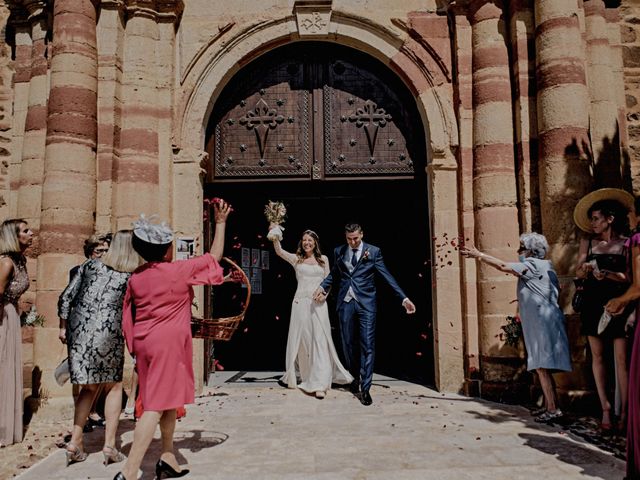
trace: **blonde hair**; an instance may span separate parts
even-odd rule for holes
[[[7,219],[0,226],[0,254],[17,253],[21,253],[20,243],[18,237],[21,224],[28,224],[24,219]]]
[[[102,263],[115,270],[122,272],[132,272],[142,264],[141,258],[133,248],[132,244],[133,230],[119,230],[114,236],[109,249],[101,259]]]

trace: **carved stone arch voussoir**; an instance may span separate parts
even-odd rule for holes
[[[193,60],[185,63],[186,67],[180,74],[181,82],[173,137],[175,145],[203,148],[206,126],[217,97],[228,82],[241,67],[269,49],[299,40],[295,16],[242,26],[226,25],[196,54]],[[424,66],[402,48],[407,37],[406,33],[380,25],[367,18],[355,16],[333,11],[330,18],[329,33],[326,37],[326,41],[356,48],[369,54],[386,64],[401,77],[403,81],[414,94],[425,130],[428,151],[436,158],[452,158],[452,152],[458,145],[457,124],[452,100],[453,96],[451,82],[434,82],[425,77]],[[438,66],[437,76],[443,77],[443,73]]]

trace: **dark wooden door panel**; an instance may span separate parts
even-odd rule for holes
[[[210,154],[214,164],[214,175],[216,179],[258,177],[308,177],[311,171],[310,112],[311,94],[305,87],[304,65],[292,59],[288,61],[265,65],[263,61],[241,73],[233,89],[226,88],[222,101],[214,114],[213,150]]]
[[[415,102],[399,79],[380,62],[358,51],[335,45],[305,42],[280,48],[262,57],[241,70],[221,94],[209,124],[207,148],[212,161],[209,170],[209,181],[225,180],[294,178],[317,180],[361,177],[380,178],[414,175],[416,158],[424,164],[424,146],[422,132],[414,132],[411,120],[417,116]]]
[[[355,62],[347,57],[330,63],[327,67],[327,84],[324,89],[325,103],[325,128],[330,128],[330,135],[325,134],[325,176],[356,175],[383,175],[387,174],[406,175],[413,175],[413,160],[408,151],[406,138],[409,134],[408,115],[400,98],[374,70],[375,64]]]

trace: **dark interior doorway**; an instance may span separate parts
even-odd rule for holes
[[[287,251],[295,252],[302,230],[312,229],[319,234],[323,252],[332,260],[333,248],[344,243],[344,225],[349,222],[361,223],[365,236],[364,240],[381,248],[386,264],[401,286],[417,306],[417,315],[406,316],[397,298],[384,282],[378,283],[378,304],[376,358],[375,372],[426,385],[434,384],[431,294],[429,238],[426,177],[417,175],[414,179],[328,182],[274,182],[218,183],[206,185],[205,198],[222,197],[233,204],[234,212],[228,225],[226,254],[241,264],[242,247],[269,251],[269,270],[262,270],[262,293],[253,295],[245,321],[230,342],[218,342],[215,346],[215,358],[228,370],[279,371],[283,369],[291,303],[296,287],[295,273],[290,265],[275,255],[270,242],[266,240],[267,223],[262,212],[267,200],[283,201],[288,209],[283,246]],[[229,301],[229,288],[216,287],[212,293],[212,316],[222,316]],[[330,298],[329,308],[336,347],[340,345],[334,298]]]

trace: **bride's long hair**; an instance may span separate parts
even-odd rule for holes
[[[315,232],[311,230],[305,230],[302,234],[297,249],[296,254],[298,258],[298,263],[302,263],[305,258],[305,253],[302,246],[302,239],[305,235],[309,235],[313,239],[315,244],[312,252],[317,262],[320,266],[324,266],[324,262],[322,258],[322,255],[320,247],[319,238]]]

